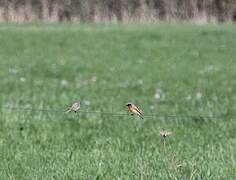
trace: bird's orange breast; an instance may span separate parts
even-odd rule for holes
[[[129,112],[133,112],[133,110],[132,106],[128,106],[128,110]]]

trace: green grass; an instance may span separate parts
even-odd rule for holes
[[[236,179],[236,73],[236,25],[212,26],[164,25],[64,25],[1,25],[0,33],[0,103],[2,107],[0,111],[0,175],[1,179],[113,179],[232,179]],[[146,117],[143,121],[131,116],[118,117],[101,114],[65,114],[64,111],[70,103],[77,100],[83,101],[81,111],[98,111],[126,113],[125,103],[134,102],[148,115],[153,113],[159,115],[152,118]],[[62,109],[62,112],[48,112],[8,110],[6,106],[26,108]],[[166,140],[164,149],[164,143],[158,133],[162,130],[174,131],[174,135]],[[163,93],[160,99],[155,98],[156,89],[160,89]],[[219,118],[205,118],[213,115]]]

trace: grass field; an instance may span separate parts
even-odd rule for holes
[[[1,25],[0,30],[0,110],[0,179],[45,179],[196,179],[236,179],[236,54],[236,25],[212,26],[168,25],[70,25]],[[136,117],[127,115],[119,117],[106,114],[64,113],[70,103],[78,100],[82,101],[81,111],[95,111],[119,113],[127,113],[125,105],[128,101],[138,105],[146,115],[157,114],[153,117],[147,116],[142,120]],[[9,109],[8,107],[43,109],[61,109],[61,111],[28,111],[21,109]],[[162,130],[174,131],[174,135],[163,140],[158,133]]]

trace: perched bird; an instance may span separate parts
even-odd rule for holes
[[[165,131],[161,131],[160,134],[163,138],[167,138],[165,137],[169,136],[173,134],[173,132]]]
[[[75,112],[75,113],[79,111],[80,107],[80,102],[76,102],[72,104],[66,112],[68,113],[71,112]]]
[[[143,113],[142,112],[138,107],[131,103],[126,104],[127,108],[128,106],[128,111],[132,113],[131,115],[136,115],[143,119]]]

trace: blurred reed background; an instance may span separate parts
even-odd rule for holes
[[[236,0],[64,0],[0,0],[0,22],[65,22],[92,22],[99,23],[110,22],[139,23],[168,22],[186,22],[201,23],[236,22]]]

